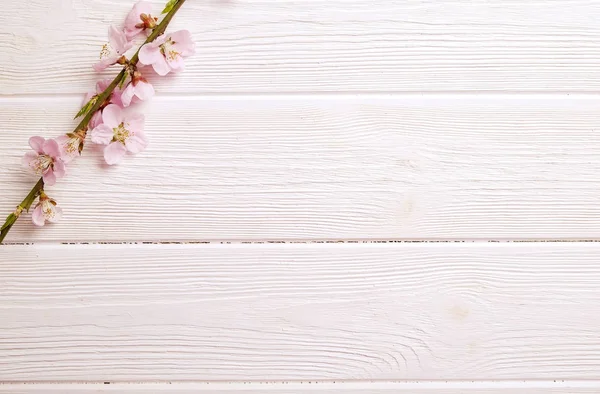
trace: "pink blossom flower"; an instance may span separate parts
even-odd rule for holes
[[[132,102],[143,101],[148,99],[152,97],[155,93],[153,86],[137,71],[135,71],[132,80],[126,87],[123,91],[121,97],[121,101],[124,107],[128,107]]]
[[[126,152],[138,153],[144,150],[147,145],[147,140],[143,130],[144,126],[144,117],[141,113],[126,117],[121,108],[116,105],[112,104],[106,107],[102,114],[103,123],[92,130],[92,141],[95,143],[108,145],[104,151],[104,157],[107,164],[112,165],[117,163],[122,159]]]
[[[32,220],[35,225],[40,226],[44,226],[46,221],[51,223],[55,223],[59,221],[62,217],[62,209],[58,206],[54,200],[49,198],[43,191],[38,203],[34,209],[32,215]]]
[[[59,136],[55,139],[59,145],[60,150],[62,159],[64,163],[68,163],[80,155],[84,145],[85,134],[77,133],[70,133],[68,134]]]
[[[29,138],[29,144],[34,151],[26,153],[22,161],[23,165],[31,170],[36,174],[42,176],[45,184],[51,186],[55,184],[57,178],[63,178],[66,174],[66,168],[61,156],[59,145],[56,140],[50,139],[46,140],[42,137],[37,136]]]
[[[129,41],[146,29],[154,28],[156,25],[157,18],[154,18],[150,15],[151,11],[151,4],[145,1],[140,1],[135,4],[127,16],[124,25],[124,33]]]
[[[139,56],[140,63],[152,66],[156,73],[162,76],[166,75],[171,71],[179,71],[183,70],[184,66],[183,58],[195,54],[195,44],[192,39],[190,32],[186,30],[181,30],[168,35],[164,35],[159,37],[154,41],[145,45],[140,49]]]
[[[123,103],[121,97],[123,92],[117,85],[109,97],[101,106],[99,110],[94,113],[88,124],[88,130],[92,130],[102,123],[102,111],[107,105],[112,104],[118,105],[119,107],[123,107]],[[96,86],[95,91],[89,91],[86,95],[83,104],[84,106],[86,104],[96,96],[100,95],[109,85],[111,81],[107,79],[96,82]],[[61,137],[61,141],[59,141],[59,145],[63,142],[64,138]],[[71,141],[72,144],[76,143],[76,141],[72,140]],[[70,161],[73,158],[69,158],[66,162]]]
[[[100,54],[100,61],[93,65],[94,70],[98,72],[102,71],[108,67],[117,63],[123,54],[132,47],[133,43],[129,42],[124,32],[119,30],[113,26],[109,26],[109,43],[104,45]]]

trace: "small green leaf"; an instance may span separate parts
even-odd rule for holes
[[[162,12],[161,14],[165,14],[170,12],[178,2],[180,0],[169,0]]]
[[[15,223],[16,219],[16,215],[13,213],[11,213],[7,218],[5,223],[4,223],[0,229],[0,231],[2,231],[11,226]]]
[[[88,113],[91,108],[95,105],[98,98],[98,97],[99,96],[95,95],[83,106],[74,118],[75,119],[76,119]]]

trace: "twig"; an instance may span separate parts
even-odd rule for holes
[[[139,52],[142,46],[153,41],[159,36],[164,33],[172,18],[186,0],[179,0],[155,28],[142,45],[137,50],[130,60],[102,93],[97,96],[94,104],[85,115],[72,133],[76,133],[81,130],[87,130],[87,127],[92,117],[100,108],[110,96],[119,83],[124,78],[130,64],[135,66],[139,58]],[[40,178],[33,188],[13,213],[8,216],[5,222],[0,229],[0,243],[4,242],[3,241],[23,210],[29,210],[31,206],[44,187],[43,178]]]

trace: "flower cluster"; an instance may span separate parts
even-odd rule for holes
[[[99,73],[116,64],[122,68],[120,74],[113,80],[102,80],[97,83],[95,90],[87,94],[82,108],[77,117],[85,117],[76,131],[49,140],[38,136],[30,137],[29,144],[32,150],[23,156],[23,165],[43,179],[42,187],[37,194],[39,198],[32,215],[33,223],[39,226],[58,221],[63,214],[56,201],[46,195],[43,186],[51,186],[67,174],[67,165],[81,154],[89,132],[92,143],[104,145],[104,158],[107,164],[111,165],[119,163],[127,152],[135,154],[144,150],[149,143],[144,130],[145,116],[131,108],[135,104],[149,99],[155,95],[154,87],[146,78],[152,71],[160,76],[183,70],[185,57],[195,54],[195,45],[189,31],[181,30],[165,35],[164,30],[170,18],[161,26],[159,18],[152,16],[151,4],[140,0],[128,14],[121,29],[111,25],[108,30],[108,43],[102,46],[99,60],[92,68]],[[133,56],[128,57],[127,53],[133,46],[138,36],[146,40]],[[170,0],[162,14],[169,15],[177,3],[186,0]],[[19,206],[17,212],[17,218],[23,208]]]

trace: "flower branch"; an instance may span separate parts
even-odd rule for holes
[[[0,244],[4,240],[11,228],[24,211],[29,211],[35,200],[39,200],[32,217],[34,224],[42,227],[46,221],[54,222],[61,218],[62,210],[53,199],[46,195],[44,187],[54,185],[57,179],[66,175],[65,165],[82,152],[87,134],[91,130],[92,142],[106,145],[104,156],[108,164],[116,164],[126,152],[137,153],[143,150],[147,144],[143,129],[144,118],[141,114],[126,116],[121,109],[137,101],[148,99],[154,94],[154,89],[138,70],[138,66],[151,66],[158,75],[165,75],[172,71],[179,71],[183,69],[183,57],[194,53],[194,45],[188,31],[182,30],[168,36],[164,34],[173,17],[186,0],[170,0],[163,11],[164,17],[157,25],[158,18],[151,16],[151,6],[143,1],[138,2],[126,18],[124,30],[120,30],[112,26],[109,29],[109,43],[102,48],[100,61],[93,66],[96,71],[101,71],[113,65],[123,65],[117,76],[109,83],[105,81],[98,82],[95,94],[88,94],[88,98],[75,118],[83,117],[72,132],[61,136],[55,140],[38,137],[31,137],[29,143],[33,150],[25,155],[23,162],[30,169],[42,176],[23,200],[8,217],[0,229]],[[131,39],[145,31],[149,32],[148,36],[129,60],[124,53],[133,46]],[[121,90],[128,80],[127,88]]]

